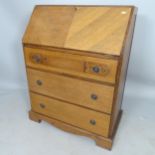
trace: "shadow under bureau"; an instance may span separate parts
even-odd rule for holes
[[[23,38],[23,47],[26,66],[31,104],[31,109],[29,113],[30,119],[39,122],[42,120],[46,121],[66,131],[81,135],[87,136],[94,139],[99,146],[109,149],[111,149],[113,140],[121,115],[121,105],[129,56],[132,40],[137,9],[133,6],[57,6],[39,5],[35,7]]]

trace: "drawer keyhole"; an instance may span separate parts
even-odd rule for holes
[[[91,94],[91,99],[93,100],[97,100],[98,98],[99,97],[95,94]]]
[[[90,122],[91,125],[96,125],[96,121],[93,119],[91,119]]]
[[[36,81],[37,85],[41,86],[42,85],[42,81],[40,80],[38,80]]]

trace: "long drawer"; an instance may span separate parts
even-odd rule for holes
[[[96,58],[72,54],[60,52],[52,51],[41,49],[37,49],[25,47],[24,49],[25,53],[26,65],[35,68],[39,68],[45,70],[51,71],[55,71],[57,72],[85,78],[96,80],[104,82],[115,83],[117,66],[117,60],[107,59]]]
[[[31,93],[30,96],[31,96],[32,110],[39,113],[56,119],[67,123],[81,128],[85,129],[89,131],[106,137],[108,136],[108,132],[110,119],[110,115],[105,114],[91,110],[90,110],[64,102],[54,99],[39,95],[35,94],[36,93]]]
[[[61,99],[61,100],[76,104],[93,109],[98,111],[105,112],[111,114],[112,104],[113,99],[114,87],[86,81],[78,79],[55,74],[37,70],[27,68],[28,78],[30,90],[37,92],[44,95],[50,96],[54,98]]]

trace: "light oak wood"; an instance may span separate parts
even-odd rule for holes
[[[94,139],[97,145],[111,150],[113,140],[117,129],[122,112],[121,107],[127,69],[131,47],[137,8],[133,6],[45,6],[41,5],[35,7],[23,38],[23,46],[31,100],[32,109],[29,113],[30,119],[31,119],[37,122],[44,120],[63,130],[77,134],[87,136]]]
[[[85,51],[85,50],[90,51],[95,51],[95,52],[108,54],[115,55],[120,55],[121,50],[127,26],[131,11],[131,7],[113,7],[82,7],[78,7],[78,9],[75,14],[73,18],[65,44],[65,48],[78,49]]]
[[[23,43],[23,48],[27,47],[29,48],[40,49],[52,51],[58,52],[71,54],[76,55],[74,54],[78,55],[90,57],[97,58],[107,59],[108,61],[108,59],[113,60],[118,60],[119,58],[119,56],[113,55],[104,54],[100,53],[94,53],[96,52],[92,53],[94,52],[84,51],[84,52],[80,50],[76,49],[77,50],[67,49],[60,47],[55,48],[55,47],[43,45],[31,44],[32,43],[27,44]]]
[[[111,137],[115,129],[115,124],[116,126],[118,116],[121,109],[121,106],[123,97],[125,82],[126,78],[127,70],[131,48],[133,36],[133,34],[135,23],[137,11],[136,7],[135,9],[132,9],[132,13],[130,19],[128,27],[128,31],[126,33],[126,38],[124,40],[124,44],[122,50],[121,56],[120,57],[118,73],[116,74],[118,74],[116,82],[115,94],[114,95],[112,115],[111,120],[110,135]]]
[[[120,55],[124,39],[126,33],[127,27],[131,12],[132,7],[116,7],[108,6],[102,7],[104,6],[90,7],[92,6],[86,7],[78,7],[78,9],[74,6],[36,6],[23,39],[23,44],[33,44],[50,46],[57,47],[61,47],[71,49],[77,49],[82,51],[86,51],[114,55]]]
[[[62,121],[87,130],[102,136],[107,137],[108,135],[110,119],[110,116],[105,114],[82,108],[83,107],[81,107],[66,103],[66,102],[59,101],[55,99],[49,98],[44,96],[38,95],[34,93],[30,93],[32,105],[31,103],[32,109],[32,110],[39,113]],[[94,122],[95,120],[95,124],[91,124],[92,119]]]
[[[62,130],[75,134],[83,136],[86,136],[91,138],[95,140],[96,141],[96,145],[97,145],[104,148],[111,150],[112,146],[112,139],[110,138],[106,138],[102,136],[97,135],[93,133],[82,129],[65,123],[63,122],[50,117],[37,113],[31,110],[29,113],[29,118],[34,121],[39,123],[43,120],[50,123],[56,127],[61,129]]]
[[[77,77],[81,77],[89,79],[92,79],[103,82],[107,82],[113,84],[115,83],[117,67],[117,60],[103,59],[99,58],[95,58],[86,56],[76,55],[59,52],[52,50],[52,51],[40,49],[28,48],[26,47],[24,48],[26,61],[27,66],[32,67],[37,69],[41,69],[51,71],[55,71],[59,73],[76,76]],[[91,69],[95,66],[99,67],[101,71],[97,73],[96,73]],[[39,57],[40,61],[38,62],[34,59],[35,55]]]
[[[107,86],[100,84],[90,82],[72,78],[60,75],[58,75],[46,72],[39,71],[32,69],[27,69],[30,90],[34,91],[35,92],[49,96],[76,104],[86,107],[91,108],[98,111],[105,112],[110,114],[111,112],[112,107],[113,95],[114,87],[110,86]],[[37,80],[40,80],[42,83],[42,85],[38,85]],[[94,94],[96,97],[96,99],[91,98]]]
[[[108,76],[109,75],[111,71],[110,70],[110,66],[109,68],[110,62],[109,64],[107,63],[108,64],[102,63],[96,63],[92,62],[88,62],[87,61],[86,65],[85,69],[86,67],[86,72],[92,74],[102,77],[102,78]],[[112,76],[115,77],[116,71],[115,74]],[[96,71],[95,69],[96,67]]]
[[[34,10],[27,28],[25,34],[23,38],[23,43],[29,43],[43,45],[47,45],[60,47],[64,45],[66,36],[68,34],[68,30],[72,21],[72,19],[74,15],[75,9],[72,7],[62,7],[42,6],[36,6],[34,9]]]

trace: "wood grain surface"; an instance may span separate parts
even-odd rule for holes
[[[91,79],[112,84],[115,84],[117,68],[118,66],[118,61],[116,60],[110,59],[96,58],[87,56],[83,56],[76,54],[72,54],[61,52],[56,50],[52,50],[38,49],[25,47],[24,49],[25,53],[26,65],[30,67],[32,67],[36,69],[41,69],[49,71],[56,71],[56,72],[83,78]],[[99,67],[100,71],[96,73],[96,72],[93,71],[93,67]],[[33,59],[38,56],[38,59]]]
[[[121,106],[123,98],[125,82],[127,73],[127,70],[129,59],[131,48],[133,36],[134,28],[136,19],[137,9],[138,8],[133,8],[132,11],[129,22],[128,27],[128,31],[127,29],[126,35],[124,39],[124,42],[120,58],[118,66],[119,67],[118,69],[116,83],[115,91],[113,101],[112,113],[110,129],[110,135],[108,136],[113,136],[113,135],[117,121],[119,113],[121,110]]]
[[[108,115],[90,110],[64,102],[54,99],[39,95],[35,94],[36,93],[31,93],[32,110],[41,114],[45,115],[49,117],[54,118],[73,125],[87,130],[95,133],[106,137],[108,136],[110,119],[110,115]],[[91,124],[90,121],[93,120],[95,121],[95,124]]]
[[[44,72],[28,68],[27,70],[29,82],[29,86],[30,90],[38,93],[52,97],[75,104],[94,109],[95,110],[108,113],[110,114],[112,109],[113,94],[114,88],[114,87],[95,83],[81,80],[63,76],[50,73],[46,72]],[[42,82],[41,86],[40,84],[39,86],[37,82],[38,80]],[[96,99],[93,99],[92,96],[96,96]]]
[[[23,39],[23,44],[33,44],[49,46],[65,48],[70,49],[77,49],[83,51],[89,51],[95,53],[99,53],[106,54],[115,55],[119,56],[120,55],[129,19],[131,12],[131,6],[126,7],[122,7],[104,6],[106,7],[98,6],[94,7],[88,6],[90,7],[62,6],[36,6],[32,16]]]

